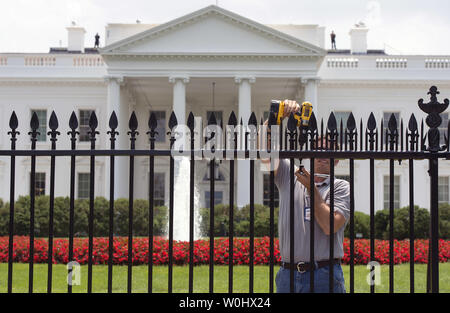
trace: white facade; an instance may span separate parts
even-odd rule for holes
[[[364,40],[368,29],[352,29],[352,51],[325,51],[325,29],[316,25],[263,25],[215,6],[210,6],[161,25],[145,24],[109,24],[106,28],[106,45],[98,51],[84,47],[80,40],[85,34],[79,27],[68,27],[68,34],[74,38],[68,50],[52,49],[50,53],[34,54],[8,53],[0,54],[0,143],[1,150],[9,149],[8,122],[13,109],[19,118],[17,149],[30,149],[29,122],[33,110],[46,110],[47,123],[53,109],[58,115],[61,134],[57,142],[57,149],[70,149],[70,141],[67,135],[70,114],[75,111],[80,119],[81,110],[95,110],[98,117],[100,135],[96,143],[96,149],[109,149],[109,140],[106,133],[110,114],[114,109],[119,119],[119,134],[116,149],[128,149],[128,119],[132,111],[136,111],[139,123],[137,149],[148,149],[147,124],[150,110],[164,112],[166,125],[173,109],[180,125],[190,112],[206,120],[208,111],[220,111],[225,125],[232,110],[246,124],[252,111],[256,113],[258,122],[268,108],[271,99],[309,100],[313,103],[316,116],[326,119],[331,112],[352,112],[357,120],[362,119],[365,125],[370,112],[374,113],[379,124],[384,113],[395,112],[403,119],[405,127],[412,112],[420,120],[425,116],[417,106],[417,99],[428,98],[426,93],[431,85],[437,85],[443,99],[450,96],[450,56],[396,56],[368,50]],[[369,161],[355,161],[356,210],[369,212]],[[415,161],[415,202],[422,207],[429,207],[429,192],[428,163]],[[236,204],[241,207],[249,202],[249,161],[239,161],[236,167]],[[30,157],[16,157],[16,196],[30,194]],[[137,156],[135,168],[135,198],[147,198],[149,167],[148,158]],[[59,156],[56,160],[56,196],[68,196],[70,159]],[[95,195],[109,197],[109,165],[107,157],[97,157]],[[116,197],[128,197],[128,159],[118,157],[116,161]],[[409,205],[408,162],[404,160],[400,166],[396,161],[395,175],[399,175],[399,206]],[[376,161],[375,189],[377,209],[383,208],[383,179],[389,172],[388,161]],[[209,189],[209,182],[203,179],[209,171],[205,161],[197,161],[196,176],[202,206],[206,204],[206,193]],[[0,198],[9,201],[9,157],[0,157]],[[224,161],[218,167],[223,180],[216,182],[215,190],[221,193],[222,203],[228,203],[228,162]],[[165,191],[164,200],[168,204],[169,175],[167,158],[157,158],[154,171],[164,176]],[[50,158],[37,157],[37,172],[45,173],[45,193],[49,194]],[[255,202],[263,203],[263,174],[256,161],[255,180]],[[80,174],[89,172],[89,157],[77,157],[76,170]],[[342,161],[336,169],[336,175],[348,175],[348,161]],[[450,167],[442,160],[439,170],[440,176],[450,177]],[[51,149],[48,135],[46,140],[37,144],[37,149]],[[168,148],[169,144],[167,134],[164,142],[156,142],[156,148]],[[80,142],[77,149],[89,149],[89,142]],[[76,194],[81,194],[82,184],[77,181]],[[212,87],[213,81],[215,85],[213,102]]]

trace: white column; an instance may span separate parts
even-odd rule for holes
[[[251,114],[251,84],[255,82],[255,78],[250,76],[246,76],[244,77],[235,77],[235,82],[239,85],[238,106],[239,110],[238,119],[238,124],[242,120],[244,126],[248,125],[248,121]],[[250,203],[250,160],[238,160],[237,165],[237,196],[236,200],[237,206],[240,208]]]
[[[302,78],[301,81],[302,83],[305,87],[305,94],[304,101],[310,101],[313,106],[313,110],[315,114],[316,118],[321,115],[319,113],[319,108],[317,90],[317,86],[319,82],[319,78]]]
[[[115,112],[118,120],[118,128],[115,130],[120,133],[116,136],[115,149],[129,149],[129,142],[127,132],[129,116],[129,111],[127,103],[124,103],[120,88],[124,81],[122,77],[109,76],[104,78],[108,85],[107,90],[107,108],[106,129],[110,131],[109,124],[109,120],[113,111]],[[114,188],[114,199],[123,198],[128,197],[128,182],[129,178],[127,157],[115,157]],[[105,180],[105,195],[109,200],[110,184],[110,158],[106,156]],[[107,135],[106,148],[109,149],[110,145],[109,135]]]
[[[173,110],[176,114],[178,125],[186,125],[186,85],[189,81],[189,77],[185,76],[169,76],[169,82],[173,84]]]

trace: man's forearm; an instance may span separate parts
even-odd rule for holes
[[[330,233],[330,214],[331,210],[327,203],[322,198],[318,190],[314,185],[314,205],[315,219],[324,233],[328,236]],[[334,223],[334,232],[336,232],[340,226],[337,220],[335,218]],[[336,218],[336,213],[334,213],[334,214]]]

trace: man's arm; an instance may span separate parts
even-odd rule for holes
[[[319,191],[315,185],[311,188],[314,188],[314,205],[315,219],[324,233],[327,235],[330,235],[330,213],[331,209],[321,196]],[[311,193],[310,179],[310,175],[307,170],[303,168],[302,175],[299,170],[295,174],[297,178],[307,189],[310,195]],[[344,226],[346,219],[344,215],[337,211],[334,211],[334,233],[336,233],[340,228]]]
[[[294,113],[299,111],[301,109],[299,104],[295,101],[291,100],[284,100],[285,104],[283,114],[281,118],[281,120],[282,120],[290,115],[290,113]],[[270,129],[268,126],[268,120],[266,120],[263,125],[267,126],[267,131],[269,134],[267,142],[267,150],[270,150],[271,144]],[[268,159],[261,159],[261,162],[268,165],[271,161],[270,158]],[[278,168],[278,163],[275,167],[274,172],[274,174],[276,177]],[[258,136],[257,145],[259,150],[259,134]],[[262,134],[265,136],[266,134],[267,133]]]

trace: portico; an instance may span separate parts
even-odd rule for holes
[[[164,24],[151,27],[134,35],[119,39],[99,51],[107,65],[107,117],[115,110],[119,121],[119,138],[116,144],[116,149],[129,149],[129,143],[127,134],[128,118],[134,110],[138,117],[140,135],[136,143],[138,149],[148,148],[147,123],[150,111],[160,112],[161,122],[165,123],[165,133],[170,114],[174,110],[179,124],[185,124],[189,112],[201,117],[205,127],[207,115],[214,111],[225,126],[232,110],[245,126],[254,111],[259,121],[269,109],[270,99],[310,100],[318,113],[317,92],[317,72],[326,53],[323,49],[215,6],[211,6]],[[240,207],[249,203],[249,161],[242,160],[237,163],[236,203]],[[119,158],[116,162],[116,198],[128,196],[128,162],[126,158]],[[136,167],[136,179],[147,181],[148,165],[145,159]],[[224,187],[228,176],[228,163],[223,162],[218,166],[224,177]],[[138,186],[136,197],[146,197],[146,186]],[[167,136],[156,143],[157,147],[169,147]],[[262,188],[262,173],[257,170],[255,180],[261,183],[254,185]],[[199,172],[197,179],[200,187],[204,175]],[[222,201],[226,203],[228,194],[224,192]],[[167,160],[156,160],[163,165]],[[218,181],[218,191],[222,182]]]

